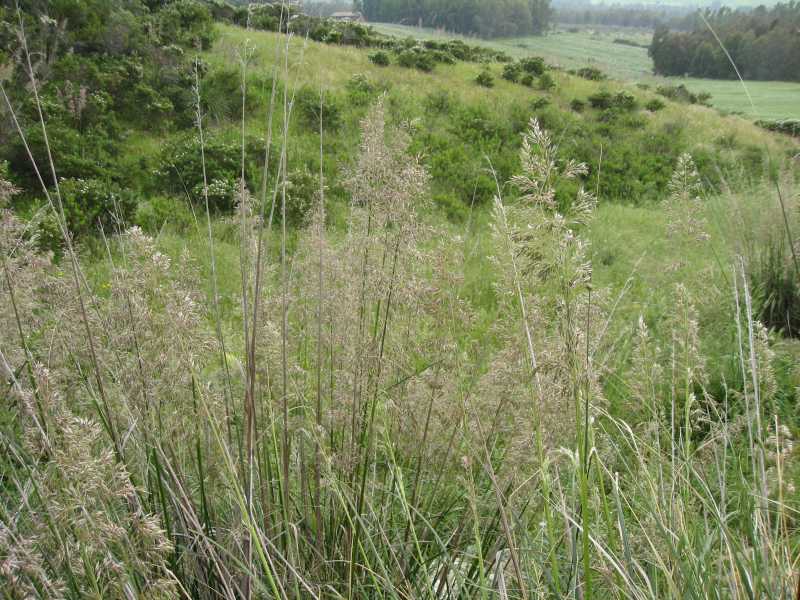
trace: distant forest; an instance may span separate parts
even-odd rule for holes
[[[654,29],[660,25],[667,25],[670,29],[681,30],[692,30],[699,19],[694,9],[680,6],[653,5],[593,4],[559,3],[554,5],[555,13],[554,20],[561,24],[591,26],[616,26]]]
[[[355,3],[370,21],[389,22],[440,28],[464,34],[472,34],[484,37],[506,37],[541,33],[548,27],[551,16],[550,0],[398,0],[361,0]]]
[[[800,2],[794,1],[784,4],[779,4],[769,9],[762,6],[750,11],[723,9],[704,13],[708,23],[721,41],[743,78],[755,80],[769,80],[800,81]],[[708,26],[701,20],[692,31],[686,32],[676,32],[663,25],[656,29],[649,51],[656,73],[673,76],[687,75],[701,78],[735,79],[737,75],[728,57]]]

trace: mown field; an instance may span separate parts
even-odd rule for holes
[[[712,104],[718,109],[760,119],[777,119],[800,118],[800,84],[788,82],[772,82],[754,81],[746,83],[747,93],[739,81],[724,81],[689,78],[671,78],[657,77],[652,74],[652,62],[645,48],[613,43],[614,38],[628,39],[646,46],[650,40],[649,33],[637,30],[606,28],[572,32],[562,28],[549,35],[486,41],[474,38],[463,38],[471,43],[495,47],[515,57],[539,55],[551,63],[566,68],[579,68],[585,66],[596,66],[616,79],[653,85],[682,83],[695,93],[707,92],[712,94]],[[377,31],[402,37],[409,36],[422,39],[460,38],[434,30],[393,24],[372,24]]]

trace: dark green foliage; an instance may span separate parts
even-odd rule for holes
[[[556,86],[555,80],[553,78],[549,73],[543,73],[539,76],[538,83],[538,87],[540,90],[547,91],[553,90]]]
[[[478,75],[475,80],[477,84],[483,87],[490,88],[494,87],[494,77],[488,69],[483,69]]]
[[[795,137],[800,137],[800,119],[789,119],[785,120],[775,121],[760,120],[756,122],[757,125],[767,130],[785,134]]]
[[[657,25],[669,24],[671,28],[684,30],[693,26],[698,19],[689,4],[669,3],[647,4],[599,3],[593,4],[576,2],[560,4],[558,8],[558,22],[565,24],[572,24],[584,26],[570,28],[569,31],[574,33],[584,31],[586,26],[616,26],[646,29],[654,29]],[[617,38],[614,43],[622,44],[646,48],[647,46],[630,40]]]
[[[588,101],[592,108],[604,110],[610,108],[613,102],[613,97],[611,93],[606,90],[602,90],[588,97]]]
[[[94,179],[60,179],[59,186],[61,200],[69,231],[77,238],[104,230],[108,236],[130,225],[136,206],[136,197],[130,192],[121,190],[110,182]],[[61,244],[62,238],[59,231],[50,231],[52,224],[45,228],[47,240],[46,247],[54,248]],[[55,196],[55,189],[50,192]]]
[[[602,71],[597,68],[593,67],[583,67],[574,72],[575,74],[582,78],[593,81],[602,81],[608,78]]]
[[[682,84],[674,86],[663,85],[656,88],[656,93],[674,101],[692,104],[702,104],[706,105],[711,98],[710,94],[703,92],[696,94],[690,91]]]
[[[342,126],[342,107],[340,101],[332,92],[324,91],[320,97],[320,91],[309,86],[302,86],[297,92],[295,98],[295,107],[297,122],[303,127],[312,131],[319,131],[320,123],[320,108],[322,112],[325,131],[336,131]]]
[[[397,59],[398,65],[408,68],[415,68],[424,72],[428,72],[432,71],[435,65],[434,59],[434,55],[431,51],[416,47],[411,49],[406,49],[400,52]]]
[[[503,79],[505,79],[511,82],[515,83],[519,81],[522,71],[522,70],[519,64],[509,63],[504,66],[502,75]]]
[[[792,253],[785,241],[785,234],[782,229],[775,232],[772,240],[760,249],[759,255],[750,268],[750,278],[753,288],[753,293],[756,304],[758,320],[768,328],[795,337],[800,336],[800,281]]]
[[[526,73],[536,76],[542,75],[546,68],[546,66],[543,58],[539,57],[528,57],[520,60],[519,64],[522,70]]]
[[[427,95],[424,101],[424,105],[426,112],[438,114],[446,114],[450,112],[454,104],[451,94],[444,90],[438,90]]]
[[[570,107],[572,111],[579,112],[583,112],[586,106],[585,102],[579,99],[573,99],[570,103]]]
[[[214,39],[214,24],[206,3],[196,0],[144,3],[139,0],[66,0],[46,3],[29,0],[20,3],[28,44],[35,53],[32,59],[37,66],[37,78],[51,146],[59,178],[141,186],[141,181],[133,182],[121,165],[126,132],[135,129],[161,132],[178,127],[191,127],[194,119],[193,66],[187,57],[187,48],[208,48]],[[35,105],[29,92],[28,75],[21,60],[5,66],[12,85],[6,85],[38,166],[45,167],[48,159]],[[4,140],[0,158],[9,160],[13,177],[28,196],[42,193],[25,148],[9,120],[0,126],[0,139]],[[15,11],[1,10],[0,15],[0,35],[7,51],[22,56],[20,42],[15,33],[18,25]],[[83,211],[90,220],[98,215]]]
[[[372,54],[370,54],[369,58],[372,63],[381,66],[387,66],[391,63],[389,56],[385,51],[379,51]]]
[[[650,99],[645,105],[646,109],[651,112],[657,112],[665,108],[665,103],[658,99]]]
[[[351,104],[357,106],[366,106],[372,103],[375,99],[378,90],[366,75],[362,74],[354,74],[348,81],[346,85],[348,95],[348,99]]]
[[[800,81],[800,37],[796,34],[800,26],[800,3],[789,2],[766,9],[733,11],[725,8],[705,13],[705,22],[701,21],[689,32],[673,32],[663,25],[656,28],[649,50],[657,74],[725,79],[737,79],[740,74],[744,79]]]
[[[206,4],[197,0],[176,0],[165,5],[156,15],[155,26],[161,39],[170,44],[176,44],[181,46],[206,50],[210,48],[215,38],[214,23],[210,12]]]
[[[546,107],[550,104],[550,100],[545,97],[541,97],[532,101],[530,106],[533,111],[536,111]]]
[[[631,94],[625,91],[621,91],[615,94],[612,94],[606,90],[601,91],[588,97],[589,104],[594,108],[602,110],[611,109],[621,112],[629,112],[635,110],[638,105],[635,97]]]
[[[242,99],[242,76],[241,69],[232,67],[219,67],[209,72],[201,81],[201,98],[204,112],[218,122],[229,120],[237,121],[241,119],[243,106]],[[245,110],[249,113],[259,111],[265,107],[272,90],[272,79],[259,73],[250,72],[247,77],[246,85],[247,93]]]
[[[542,33],[546,29],[551,17],[550,0],[504,0],[500,2],[489,2],[474,0],[421,0],[411,3],[404,0],[361,0],[361,7],[368,20],[380,22],[403,22],[444,29],[461,33],[476,34],[485,37],[500,37]]]
[[[520,83],[525,86],[528,87],[533,87],[535,80],[533,75],[529,73],[525,73],[520,79]]]
[[[241,176],[241,147],[239,142],[229,143],[215,137],[206,137],[202,152],[199,138],[195,135],[188,137],[182,136],[171,141],[163,148],[155,174],[155,180],[159,188],[175,195],[184,196],[188,193],[192,201],[200,205],[204,204],[203,175],[203,155],[205,159],[205,167],[208,186],[209,205],[212,211],[228,211],[233,208],[239,180]],[[259,176],[263,159],[263,143],[252,139],[246,141],[245,156],[245,176],[249,184]]]
[[[618,108],[625,111],[632,111],[636,109],[638,105],[636,98],[631,94],[625,91],[619,91],[614,97],[613,104]]]

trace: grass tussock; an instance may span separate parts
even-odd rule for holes
[[[423,218],[429,178],[419,158],[409,154],[408,132],[388,126],[382,98],[363,121],[358,156],[345,179],[349,203],[343,232],[327,227],[326,182],[321,173],[306,228],[287,230],[287,160],[294,89],[273,87],[268,110],[283,103],[283,124],[266,132],[263,186],[254,192],[240,179],[234,216],[224,226],[238,253],[238,290],[230,299],[219,289],[225,273],[208,207],[208,180],[203,183],[210,282],[202,280],[200,256],[164,254],[157,240],[121,222],[104,234],[106,280],[96,288],[69,236],[57,195],[50,206],[61,227],[66,254],[60,262],[40,253],[30,227],[7,208],[2,208],[0,314],[1,411],[0,578],[7,598],[346,598],[439,599],[474,598],[790,598],[796,592],[797,492],[793,483],[798,473],[782,375],[752,277],[753,260],[723,262],[727,326],[734,340],[725,372],[704,353],[704,297],[689,283],[660,290],[672,307],[653,329],[644,316],[629,322],[619,308],[625,292],[598,284],[587,232],[598,202],[579,184],[588,167],[563,156],[549,132],[532,119],[523,137],[518,175],[498,183],[491,220],[491,317],[468,294],[473,237]],[[670,187],[671,243],[687,256],[699,244],[713,243],[691,158],[682,156]],[[288,80],[290,65],[285,50],[277,50]],[[320,136],[326,133],[325,110],[318,111]],[[198,133],[202,141],[205,114],[198,108]],[[15,189],[1,185],[4,207]]]

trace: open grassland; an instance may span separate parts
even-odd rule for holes
[[[645,48],[613,43],[614,38],[629,39],[646,46],[651,36],[639,31],[597,29],[578,32],[560,30],[545,36],[491,40],[461,37],[429,29],[390,24],[373,24],[377,31],[401,37],[410,36],[421,39],[458,38],[476,44],[496,48],[518,58],[533,55],[543,56],[549,63],[570,69],[593,65],[616,79],[653,85],[682,83],[694,93],[705,92],[712,93],[712,105],[721,110],[761,119],[777,119],[800,118],[800,83],[752,81],[745,84],[752,100],[752,105],[740,82],[689,78],[665,78],[652,75],[652,62]]]

